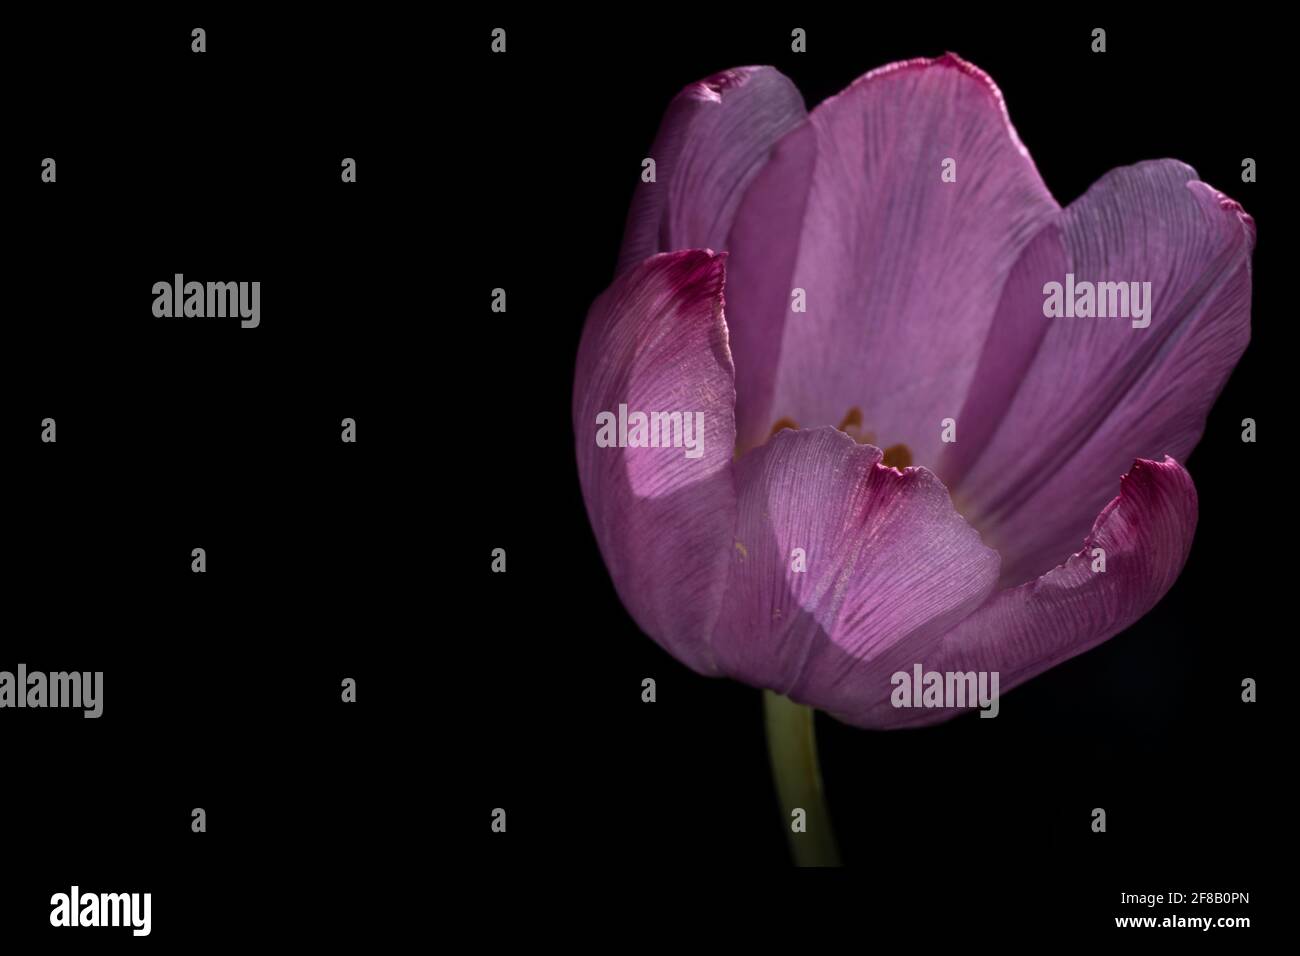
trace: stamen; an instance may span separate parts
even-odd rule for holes
[[[912,456],[909,448],[904,444],[899,443],[884,450],[882,464],[901,470],[912,465]]]
[[[861,409],[855,406],[849,409],[837,429],[843,432],[860,444],[874,444],[875,440],[874,433],[862,429],[863,419]]]
[[[799,426],[792,418],[784,417],[774,423],[769,433],[769,437],[774,436],[779,430],[785,429],[798,430]]]

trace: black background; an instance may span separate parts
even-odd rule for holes
[[[433,749],[421,729],[435,676],[427,672],[431,445],[434,431],[420,411],[434,311],[424,188],[414,138],[416,49],[393,55],[399,23],[237,21],[196,12],[169,17],[73,16],[7,25],[5,167],[5,337],[2,351],[6,488],[5,617],[0,669],[104,671],[104,715],[89,721],[76,710],[3,710],[0,951],[36,951],[7,943],[90,949],[145,945],[171,952],[256,940],[378,940],[394,925],[386,909],[408,880],[401,870],[424,819],[421,778]],[[177,273],[195,281],[261,281],[261,325],[245,330],[236,319],[154,319],[151,286]],[[127,929],[51,929],[49,897],[76,884],[85,892],[152,892],[152,936],[135,939]],[[40,443],[40,420],[57,419],[57,444]],[[57,183],[39,181],[43,157],[57,159]],[[340,182],[342,158],[357,160],[357,183]],[[206,809],[208,832],[191,833],[191,809]],[[207,29],[207,53],[191,52],[193,27]],[[194,547],[206,548],[207,573],[190,572]],[[356,419],[357,443],[340,441],[343,417]],[[357,680],[357,703],[342,703],[341,682]]]
[[[645,7],[598,14],[302,15],[285,22],[183,13],[131,22],[100,17],[15,25],[4,70],[13,110],[4,151],[7,320],[2,357],[8,512],[3,668],[105,670],[105,717],[8,709],[0,719],[4,862],[0,941],[32,932],[59,943],[149,945],[124,930],[49,930],[49,895],[69,888],[153,892],[153,945],[295,938],[336,943],[440,926],[461,893],[498,908],[477,926],[494,936],[514,902],[556,906],[534,933],[582,924],[617,900],[636,909],[633,928],[683,910],[729,926],[732,891],[747,914],[763,913],[750,891],[795,895],[774,913],[810,940],[836,920],[1014,936],[1021,920],[1057,933],[1112,932],[1120,891],[1246,890],[1257,927],[1266,913],[1280,841],[1284,619],[1276,617],[1281,523],[1291,504],[1280,457],[1281,293],[1286,172],[1276,144],[1278,55],[1262,20],[1143,23],[1134,14],[964,20],[920,10],[907,21],[866,11],[744,15]],[[967,716],[921,732],[869,733],[818,718],[822,767],[847,869],[835,875],[793,872],[767,762],[759,691],[691,674],[638,631],[612,592],[577,489],[569,411],[574,357],[586,308],[612,277],[628,203],[665,106],[680,87],[730,66],[770,62],[796,81],[810,108],[874,66],[948,49],[991,73],[1049,189],[1064,206],[1113,166],[1166,156],[1185,160],[1257,219],[1252,340],[1188,464],[1201,498],[1200,524],[1188,568],[1158,608],[1124,634],[1007,695],[994,722]],[[178,272],[196,280],[262,280],[262,323],[153,319],[151,285]],[[1239,422],[1259,419],[1261,443],[1241,444]],[[1240,703],[1244,676],[1260,680],[1260,703]],[[1260,161],[1260,183],[1240,183],[1244,156]],[[338,441],[343,416],[358,419],[358,444]],[[358,183],[339,182],[341,157],[358,159]],[[190,53],[191,27],[208,29],[208,53]],[[190,573],[190,548],[207,548],[208,573]],[[38,181],[45,155],[58,159],[58,184]],[[1093,26],[1108,28],[1108,52],[1088,51]],[[59,420],[56,446],[38,441],[45,416]],[[508,809],[508,833],[490,833],[491,808]],[[344,676],[358,679],[358,704],[338,700]],[[208,810],[208,834],[189,832],[194,806]],[[790,52],[792,27],[808,30],[808,54]],[[490,312],[492,288],[508,289],[509,312]],[[508,549],[508,573],[489,572],[494,547]],[[508,29],[508,53],[489,52],[495,26]],[[1090,832],[1094,806],[1107,808],[1108,833]],[[657,679],[658,703],[640,702],[642,678]]]

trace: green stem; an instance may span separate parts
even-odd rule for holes
[[[766,689],[763,693],[766,729],[771,766],[793,859],[797,866],[841,866],[840,860],[827,808],[818,760],[814,727],[814,710]],[[805,811],[805,832],[795,832],[792,827],[794,809]]]

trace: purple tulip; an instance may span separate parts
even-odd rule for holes
[[[771,67],[730,70],[687,88],[671,103],[652,150],[657,179],[637,187],[615,281],[588,313],[578,357],[573,406],[579,476],[595,537],[620,598],[639,626],[672,655],[701,674],[733,677],[870,729],[919,725],[953,717],[960,709],[900,707],[891,702],[894,672],[999,672],[1003,692],[1113,636],[1145,614],[1173,584],[1188,555],[1197,518],[1197,492],[1182,465],[1203,433],[1208,411],[1248,342],[1253,225],[1249,215],[1180,162],[1159,159],[1113,170],[1064,210],[1050,195],[1009,121],[1000,92],[984,72],[952,55],[896,63],[871,72],[808,114],[794,84]],[[1045,315],[1048,283],[1096,289],[1092,317]],[[1143,283],[1149,283],[1147,325],[1122,313],[1121,292],[1136,313]]]

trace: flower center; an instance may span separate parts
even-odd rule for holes
[[[847,434],[859,443],[877,444],[874,433],[863,429],[863,418],[861,410],[856,406],[849,409],[837,428]],[[883,448],[882,464],[901,470],[912,464],[912,455],[907,445],[900,443]]]
[[[860,444],[877,444],[874,432],[863,429],[863,416],[860,408],[855,406],[848,410],[837,429],[848,435]],[[883,449],[882,464],[901,470],[912,465],[913,459],[910,450],[906,444],[898,443]],[[790,417],[782,417],[774,423],[769,433],[769,437],[786,428],[797,430],[800,426]]]

